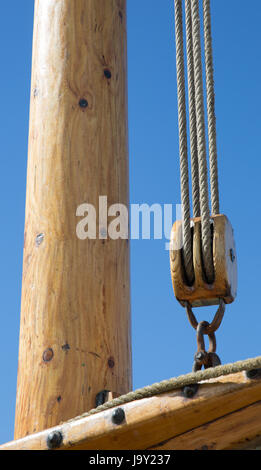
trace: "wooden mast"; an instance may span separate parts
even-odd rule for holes
[[[99,239],[98,214],[99,196],[108,196],[108,205],[116,203],[128,204],[128,156],[126,66],[126,0],[35,0],[35,13],[27,191],[22,299],[15,433],[16,439],[51,427],[95,407],[96,394],[103,390],[109,390],[115,394],[124,394],[131,389],[130,304],[129,283],[129,253],[128,240]],[[77,237],[76,226],[80,219],[76,217],[77,207],[84,203],[93,204],[97,210],[97,239],[82,240]],[[103,220],[100,229],[104,237],[107,222]]]

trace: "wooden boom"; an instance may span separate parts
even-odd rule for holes
[[[261,387],[260,375],[254,380],[247,379],[245,373],[239,373],[205,381],[200,384],[196,395],[190,398],[185,397],[182,388],[122,405],[126,418],[120,423],[113,422],[114,408],[88,417],[78,418],[55,428],[0,446],[0,450],[48,450],[52,443],[52,448],[66,450],[133,450],[157,449],[162,451],[167,450],[210,450],[254,448],[261,445],[261,423],[260,419],[261,407],[260,397]]]
[[[76,226],[79,220],[76,216],[78,205],[91,202],[97,209],[100,196],[107,196],[109,205],[116,203],[128,204],[128,156],[126,62],[126,0],[36,0],[34,34],[28,169],[22,298],[15,434],[16,439],[40,431],[87,411],[95,406],[96,395],[103,390],[109,390],[114,395],[124,394],[131,389],[130,305],[129,280],[129,253],[128,240],[105,239],[107,213],[96,239],[81,240],[77,237]]]

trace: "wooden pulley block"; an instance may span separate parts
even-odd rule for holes
[[[174,291],[176,298],[183,306],[188,302],[194,307],[213,305],[218,305],[221,298],[228,304],[235,300],[237,291],[237,262],[235,245],[232,226],[225,215],[217,215],[211,217],[213,240],[213,259],[215,275],[214,282],[210,285],[206,280],[203,265],[201,243],[201,218],[195,218],[191,220],[191,227],[193,239],[193,260],[195,276],[193,285],[189,286],[186,279],[183,262],[182,251],[182,221],[176,221],[173,226],[171,234],[170,255],[171,274]]]

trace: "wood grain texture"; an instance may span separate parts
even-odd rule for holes
[[[94,408],[96,394],[105,388],[117,395],[131,391],[130,297],[129,286],[129,251],[128,240],[79,240],[76,234],[76,226],[79,220],[76,216],[77,207],[84,203],[91,203],[97,208],[100,195],[108,197],[108,206],[115,203],[128,204],[128,133],[127,129],[126,0],[36,0],[34,34],[26,210],[22,297],[15,435],[16,439],[47,428]]]
[[[254,420],[254,413],[238,415],[242,409],[255,404],[259,407],[261,392],[261,380],[248,380],[244,373],[238,373],[202,382],[196,395],[191,399],[185,398],[181,389],[122,405],[126,418],[122,425],[116,426],[112,421],[113,409],[94,415],[73,420],[56,427],[63,435],[63,444],[61,449],[70,450],[84,449],[97,450],[118,450],[131,449],[142,450],[150,448],[161,448],[173,439],[180,439],[188,433],[208,429],[208,443],[212,437],[210,433],[212,423],[217,420],[236,416],[237,441],[241,439],[240,431],[241,427],[243,439],[249,425],[249,435],[254,436],[261,432],[261,423],[259,413]],[[46,430],[40,433],[0,446],[0,450],[31,450],[36,449],[47,450],[47,438],[51,430]],[[232,443],[231,436],[226,435],[222,437],[222,446]],[[228,433],[228,428],[224,428]]]
[[[261,445],[261,428],[260,424],[261,410],[261,401],[256,403],[221,418],[205,424],[189,432],[168,441],[158,446],[153,447],[153,450],[159,450],[163,451],[168,450],[248,450],[255,449]]]
[[[176,297],[181,304],[188,300],[193,307],[208,305],[218,305],[220,297],[227,303],[232,303],[236,297],[237,289],[237,262],[235,245],[232,227],[226,216],[222,215],[212,216],[213,226],[213,256],[215,275],[214,283],[210,285],[205,280],[204,269],[202,260],[201,239],[201,218],[192,219],[193,235],[193,260],[195,275],[195,281],[192,286],[188,286],[185,278],[182,257],[182,222],[178,221],[174,224],[171,234],[171,243],[170,258],[171,274],[174,291]]]

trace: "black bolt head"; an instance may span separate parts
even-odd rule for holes
[[[57,431],[54,431],[50,433],[47,438],[47,443],[48,449],[55,449],[60,447],[63,441],[63,437],[61,432]]]
[[[193,398],[196,394],[198,390],[198,384],[192,384],[194,385],[185,386],[183,390],[183,394],[185,398],[189,398],[189,399]]]
[[[249,379],[257,379],[261,378],[261,369],[253,369],[246,372],[246,377]]]
[[[115,409],[112,415],[112,422],[117,425],[118,425],[122,424],[125,419],[125,413],[123,409],[124,408],[118,408],[116,409]]]
[[[112,75],[110,70],[109,69],[105,69],[104,72],[104,74],[107,79],[111,79]]]
[[[230,256],[232,263],[234,262],[236,257],[235,256],[234,250],[232,249],[230,249]]]
[[[87,108],[88,106],[88,101],[85,99],[80,99],[79,104],[80,107],[83,108]]]
[[[107,400],[107,399],[109,392],[108,390],[103,390],[97,394],[96,397],[95,404],[96,402],[96,407],[103,405]]]

